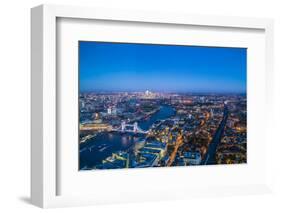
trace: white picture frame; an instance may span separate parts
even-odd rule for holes
[[[269,19],[246,18],[236,17],[223,17],[166,13],[158,13],[143,11],[129,11],[66,6],[42,5],[31,9],[31,53],[32,59],[31,66],[31,78],[32,82],[31,95],[32,99],[31,108],[31,178],[31,200],[33,204],[44,208],[51,207],[86,205],[105,203],[123,202],[147,200],[175,199],[183,197],[191,197],[204,196],[260,193],[269,192],[271,184],[270,159],[269,151],[262,157],[266,158],[265,166],[261,168],[266,177],[254,184],[247,183],[243,184],[226,185],[224,184],[218,186],[200,187],[198,183],[194,183],[194,188],[187,187],[182,190],[174,189],[171,183],[168,190],[174,196],[167,196],[162,193],[164,192],[155,190],[151,195],[146,197],[142,194],[131,196],[135,192],[129,191],[124,191],[120,193],[133,193],[129,196],[118,196],[118,194],[110,196],[105,195],[98,197],[98,195],[89,196],[85,195],[68,194],[66,195],[58,193],[60,166],[57,165],[60,158],[57,145],[57,123],[58,111],[57,88],[60,83],[57,78],[57,47],[58,25],[57,23],[60,18],[69,19],[115,21],[121,22],[144,23],[149,23],[173,26],[193,26],[221,28],[228,30],[240,29],[259,30],[263,31],[265,44],[264,53],[265,66],[263,70],[265,87],[262,91],[267,96],[264,102],[264,106],[268,114],[264,115],[266,129],[270,129],[271,121],[273,81],[273,21]],[[269,150],[272,146],[269,135],[263,132],[265,140],[263,145]],[[185,167],[174,171],[172,173],[182,175],[185,171]],[[148,173],[154,172],[151,169]],[[213,168],[208,168],[209,172]]]

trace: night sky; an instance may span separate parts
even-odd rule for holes
[[[182,92],[225,93],[246,93],[246,66],[247,52],[246,48],[223,48],[209,47],[187,46],[139,44],[100,42],[93,42],[79,41],[79,58],[80,92],[126,92],[141,91],[150,90],[156,92]]]

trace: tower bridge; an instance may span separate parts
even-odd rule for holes
[[[149,131],[145,131],[143,130],[139,127],[137,122],[134,122],[134,124],[128,124],[124,121],[122,121],[121,126],[115,129],[113,129],[113,131],[122,132],[129,132],[136,133],[147,134],[148,132]]]

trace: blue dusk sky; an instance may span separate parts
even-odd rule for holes
[[[247,48],[231,48],[172,45],[138,44],[83,41],[79,41],[79,70],[80,92],[121,92],[128,91],[128,92],[149,90],[157,92],[181,92],[224,93],[246,93],[246,72]]]

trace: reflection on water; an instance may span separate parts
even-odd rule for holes
[[[130,139],[129,139],[126,137],[122,137],[121,142],[122,140],[122,145],[125,147],[129,145],[128,143]]]

